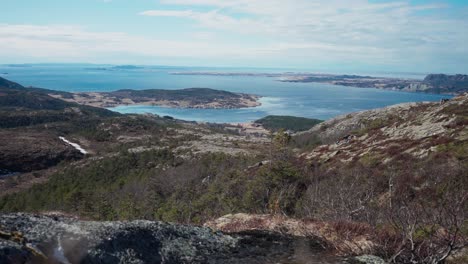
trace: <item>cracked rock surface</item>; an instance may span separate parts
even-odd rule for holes
[[[221,232],[217,232],[207,227],[198,227],[151,221],[111,222],[83,221],[72,217],[55,214],[40,215],[36,214],[15,213],[0,215],[0,264],[17,263],[95,263],[103,264],[112,263],[343,263],[336,258],[322,255],[322,250],[313,247],[313,242],[295,237],[264,231],[237,233],[228,235]]]

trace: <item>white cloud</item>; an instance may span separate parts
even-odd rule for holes
[[[26,56],[39,59],[74,60],[79,59],[94,62],[106,54],[131,54],[140,56],[161,57],[171,57],[214,58],[224,56],[251,56],[255,54],[257,48],[240,47],[226,43],[212,43],[205,38],[215,38],[210,32],[202,32],[189,41],[178,41],[139,36],[118,32],[93,32],[77,26],[52,26],[20,25],[0,24],[0,57],[16,55],[20,57]]]
[[[138,14],[145,16],[164,17],[173,17],[186,18],[195,20],[200,23],[201,26],[208,28],[215,29],[228,30],[246,33],[254,33],[259,31],[260,29],[265,30],[269,30],[270,28],[259,22],[255,20],[251,19],[236,19],[230,16],[221,14],[219,10],[214,10],[207,12],[195,12],[191,10],[176,11],[172,10],[147,10]]]
[[[102,57],[106,54],[113,59],[123,53],[129,56],[189,58],[203,62],[209,57],[212,61],[244,60],[246,66],[253,62],[274,67],[271,63],[282,62],[282,66],[313,65],[324,63],[332,63],[339,64],[342,60],[351,63],[406,65],[410,64],[417,68],[443,61],[468,59],[468,51],[464,43],[468,43],[468,19],[444,16],[440,11],[448,5],[432,4],[413,5],[406,1],[395,1],[383,3],[371,3],[366,0],[167,0],[161,0],[156,9],[143,11],[138,15],[152,17],[156,23],[165,22],[164,18],[171,17],[194,22],[187,28],[175,28],[168,25],[167,30],[174,35],[184,34],[185,40],[166,40],[163,34],[145,36],[119,32],[94,32],[84,28],[71,26],[35,25],[0,25],[0,57],[12,54],[50,59],[55,58],[73,60],[100,60],[106,62]]]
[[[154,16],[159,17],[157,16],[164,17],[196,17],[197,15],[198,14],[190,10],[184,11],[163,10],[147,10],[149,11],[144,11],[140,13],[140,15],[149,16]]]
[[[335,40],[339,38],[344,41],[355,40],[374,40],[376,36],[384,42],[389,38],[404,34],[410,34],[415,37],[424,38],[425,35],[436,33],[437,30],[446,31],[453,31],[459,35],[467,35],[458,27],[443,27],[435,28],[425,25],[442,23],[445,21],[432,17],[414,15],[416,11],[444,8],[444,5],[427,4],[423,5],[411,5],[405,2],[376,3],[372,4],[367,1],[361,0],[291,0],[287,1],[279,0],[232,0],[228,1],[216,0],[163,0],[162,3],[189,6],[202,5],[212,7],[213,11],[205,12],[153,10],[142,12],[144,15],[185,17],[196,20],[204,27],[225,30],[274,36],[292,37],[305,40],[321,38],[325,42],[329,39]],[[248,18],[239,18],[225,14],[224,10],[246,14]],[[467,21],[452,21],[452,25],[468,24]]]
[[[248,34],[269,38],[271,45],[263,49],[273,53],[280,52],[292,54],[301,50],[305,59],[309,57],[325,58],[327,53],[329,59],[351,58],[356,61],[370,63],[374,60],[382,59],[396,63],[410,63],[412,58],[416,61],[429,61],[440,54],[454,58],[464,57],[468,60],[468,52],[464,46],[468,39],[466,32],[468,20],[441,16],[439,11],[448,5],[430,4],[413,5],[406,1],[398,1],[383,3],[371,3],[366,0],[234,0],[227,1],[217,0],[163,0],[162,3],[169,5],[181,5],[185,7],[204,6],[212,9],[208,12],[176,11],[184,16],[178,16],[194,20],[205,30],[213,29],[242,34]],[[147,13],[171,15],[163,10],[154,10]],[[418,13],[422,11],[431,11],[428,13]]]

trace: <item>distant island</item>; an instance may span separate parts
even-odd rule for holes
[[[117,65],[119,66],[103,67],[95,67],[85,68],[85,70],[92,70],[105,71],[122,70],[134,70],[143,69],[143,67],[136,66],[132,65]]]
[[[104,108],[108,108],[125,105],[148,105],[169,107],[176,108],[222,109],[230,109],[252,107],[261,106],[258,100],[261,96],[239,93],[235,93],[207,88],[187,88],[189,89],[169,90],[156,89],[142,90],[135,90],[127,89],[110,92],[90,92],[70,93],[49,91],[48,94],[53,97],[59,99],[69,102],[73,102],[85,105]]]
[[[289,72],[283,73],[246,73],[240,72],[236,73],[230,72],[174,72],[175,75],[196,75],[219,76],[256,76],[277,78],[278,81],[285,82],[317,83],[321,83],[362,88],[372,88],[410,92],[420,92],[440,94],[461,94],[468,91],[468,75],[458,74],[454,75],[438,74],[429,74],[422,80],[398,78],[377,77],[354,75],[312,74],[314,73],[293,73]]]
[[[29,64],[6,64],[8,65],[4,65],[6,66],[14,68],[28,68],[33,66]]]

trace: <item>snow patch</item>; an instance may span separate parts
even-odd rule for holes
[[[58,239],[58,247],[54,249],[54,251],[53,255],[57,261],[62,264],[71,264],[64,254],[64,250],[62,246],[60,236]]]
[[[59,139],[70,145],[79,151],[83,154],[88,154],[88,152],[79,145],[75,143],[71,142],[65,138],[63,137],[59,137]]]

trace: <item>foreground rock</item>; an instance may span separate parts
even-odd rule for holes
[[[320,251],[314,249],[308,241],[282,235],[265,232],[255,232],[226,235],[206,227],[195,227],[148,221],[118,222],[104,222],[82,221],[74,218],[54,215],[36,215],[19,213],[13,214],[0,215],[0,263],[271,263],[275,262],[286,263],[308,263],[315,258],[318,263],[341,263],[335,258],[325,258],[319,255]]]
[[[326,249],[332,250],[339,255],[356,255],[365,254],[374,251],[375,244],[371,240],[367,231],[366,226],[362,226],[357,224],[352,228],[358,232],[348,232],[344,234],[338,231],[338,226],[332,223],[301,219],[294,219],[278,215],[263,215],[241,214],[230,214],[207,223],[204,225],[220,231],[230,233],[261,231],[268,231],[289,236],[306,238],[314,242],[319,246]]]

